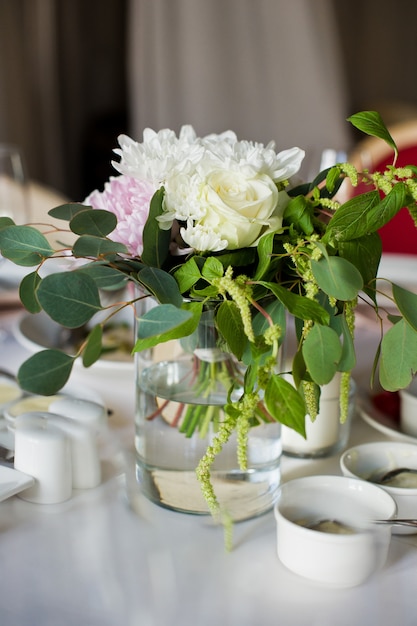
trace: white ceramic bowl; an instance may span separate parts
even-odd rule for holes
[[[383,473],[399,467],[406,467],[417,469],[417,444],[394,441],[365,443],[351,448],[343,453],[340,459],[340,464],[342,472],[345,476],[354,477],[367,481],[373,482]],[[402,518],[417,518],[417,488],[397,487],[383,484],[382,488],[393,497],[397,505],[397,517]],[[417,529],[397,526],[393,526],[393,534],[408,534],[415,533]]]
[[[23,347],[31,352],[37,352],[44,349],[59,349],[66,350],[70,353],[76,352],[72,343],[72,335],[69,329],[64,328],[52,320],[43,312],[43,311],[36,314],[24,314],[18,320],[14,328],[14,335],[16,339]],[[125,353],[114,356],[112,352],[107,355],[103,356],[88,369],[84,368],[80,359],[75,360],[74,368],[87,372],[91,369],[95,373],[105,376],[108,372],[110,378],[114,378],[118,374],[123,375],[134,374],[134,361],[133,357]],[[119,320],[128,323],[128,316],[125,314]],[[132,342],[133,340],[133,326],[132,328]],[[133,325],[133,319],[129,321]]]
[[[386,518],[390,519],[396,516],[396,504],[392,497],[385,491],[379,487],[361,480],[339,476],[309,476],[289,481],[281,486],[274,511],[277,524],[277,550],[279,559],[291,571],[303,577],[329,587],[352,587],[362,583],[383,566],[386,560],[391,536],[390,526],[372,524],[372,519]],[[315,523],[322,520],[336,520],[354,530],[351,534],[336,534],[312,529],[303,524]]]

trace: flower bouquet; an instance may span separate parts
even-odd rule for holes
[[[276,153],[273,143],[266,145],[240,140],[231,132],[199,138],[190,126],[183,127],[178,137],[170,130],[155,132],[147,128],[140,143],[121,135],[114,165],[118,174],[110,179],[102,192],[94,191],[83,204],[69,203],[52,209],[49,214],[65,223],[59,234],[63,245],[51,246],[46,227],[18,226],[8,218],[0,218],[0,248],[2,255],[19,265],[35,268],[20,282],[20,299],[30,313],[42,311],[66,328],[79,328],[104,311],[74,355],[50,349],[35,354],[21,365],[17,377],[23,390],[48,395],[56,393],[68,381],[75,359],[81,357],[85,367],[91,366],[102,354],[103,329],[120,309],[151,299],[155,304],[138,317],[134,351],[140,352],[170,341],[193,339],[209,309],[216,334],[210,349],[230,355],[230,366],[222,359],[203,359],[195,380],[201,395],[214,383],[222,385],[226,392],[221,420],[218,412],[190,411],[177,422],[185,437],[214,423],[214,439],[195,470],[212,514],[220,512],[209,471],[216,455],[234,432],[238,434],[240,466],[245,467],[245,448],[249,431],[264,423],[283,423],[305,436],[305,415],[314,420],[319,408],[321,388],[341,372],[341,420],[347,415],[349,376],[355,364],[354,325],[357,302],[364,299],[380,318],[376,280],[382,245],[377,231],[404,206],[417,219],[417,167],[395,168],[397,148],[377,112],[363,112],[348,118],[358,129],[388,142],[393,149],[393,165],[381,173],[358,172],[349,163],[340,163],[318,174],[312,182],[295,182],[304,154],[298,147]],[[374,361],[382,388],[393,391],[407,386],[417,368],[417,296],[393,283],[392,296],[399,314],[388,318],[392,325],[385,333],[381,323],[381,342]],[[277,356],[286,336],[287,317],[294,318],[298,346],[287,372],[292,375],[293,385],[282,374]],[[58,257],[79,259],[72,270],[41,276],[43,264]],[[99,294],[124,288],[129,284],[137,287],[128,299],[103,305]],[[341,185],[354,185],[367,181],[370,190],[342,203],[339,199]],[[71,245],[65,242],[65,233],[77,236]]]

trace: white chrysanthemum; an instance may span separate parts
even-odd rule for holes
[[[204,227],[198,224],[194,225],[191,220],[187,224],[187,228],[181,228],[180,231],[181,236],[186,243],[197,252],[217,252],[226,249],[228,244],[228,241],[221,238],[213,229]]]
[[[138,142],[125,135],[120,135],[118,139],[120,148],[113,151],[120,156],[120,162],[112,162],[114,168],[121,173],[140,180],[146,180],[157,186],[162,185],[171,171],[181,164],[182,168],[192,168],[201,159],[204,153],[204,149],[197,139],[194,129],[190,126],[183,126],[178,138],[173,130],[166,129],[156,132],[148,128],[143,132],[143,142]]]

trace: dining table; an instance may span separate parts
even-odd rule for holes
[[[102,474],[101,485],[90,489],[74,490],[71,498],[59,504],[35,504],[15,495],[0,502],[0,626],[229,626],[368,626],[372,624],[380,626],[414,626],[417,622],[417,534],[393,534],[386,564],[366,582],[356,587],[344,589],[323,586],[300,577],[288,570],[278,559],[276,547],[277,534],[273,510],[255,518],[234,524],[232,550],[225,550],[223,528],[206,515],[191,515],[163,508],[144,497],[136,480],[134,442],[135,384],[134,369],[106,372],[92,368],[76,367],[71,378],[74,385],[83,386],[99,394],[108,412],[107,423],[100,447]],[[14,374],[31,352],[18,338],[16,327],[24,312],[18,302],[8,302],[0,311],[0,367]],[[357,362],[353,374],[359,396],[369,394],[373,359],[380,337],[380,326],[366,314],[358,313],[356,329]],[[339,453],[321,458],[299,458],[283,455],[281,461],[281,482],[308,475],[341,475]],[[391,435],[365,421],[357,411],[353,418],[348,447],[364,442],[389,440]]]

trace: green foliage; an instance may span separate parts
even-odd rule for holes
[[[395,142],[386,127],[379,113],[375,111],[364,111],[351,116],[347,119],[357,128],[367,134],[384,140],[393,150],[396,158],[398,154],[398,151]]]
[[[130,258],[125,246],[110,239],[117,222],[114,214],[77,203],[67,203],[50,210],[48,215],[63,222],[62,232],[78,235],[70,250],[54,249],[45,234],[30,226],[18,226],[9,218],[0,218],[0,251],[3,256],[20,265],[35,268],[21,281],[20,294],[23,305],[32,313],[43,311],[66,328],[80,328],[100,312],[108,314],[100,323],[93,326],[79,351],[85,366],[91,366],[102,354],[103,327],[123,302],[103,308],[99,292],[120,290],[133,283],[155,299],[157,305],[138,320],[138,334],[135,350],[142,350],[173,339],[185,339],[190,346],[195,339],[194,332],[208,303],[214,309],[220,347],[227,349],[246,366],[244,394],[265,390],[265,405],[271,416],[303,433],[305,408],[301,390],[303,380],[320,386],[329,382],[337,371],[350,372],[355,364],[355,345],[347,312],[363,291],[377,309],[376,280],[382,249],[378,229],[392,219],[404,205],[413,211],[417,202],[413,195],[417,167],[411,166],[411,180],[391,167],[377,178],[368,173],[358,173],[359,179],[367,183],[369,190],[337,206],[338,192],[349,170],[339,164],[316,174],[314,180],[286,190],[286,205],[281,229],[263,234],[252,247],[203,254],[189,251],[175,255],[171,249],[171,231],[161,227],[160,216],[164,215],[164,189],[160,188],[153,196],[143,234],[143,253],[140,258]],[[417,315],[417,297],[398,285],[393,285],[393,298],[400,314],[387,317],[393,326],[384,334],[375,362],[375,372],[379,367],[381,384],[388,389],[404,387],[416,371]],[[35,356],[21,367],[20,379],[23,388],[43,393],[44,389],[55,389],[69,376],[74,357],[47,351]],[[278,349],[285,341],[287,319],[290,315],[295,319],[298,344],[292,367],[295,389],[275,371],[265,374],[270,359],[276,359]],[[377,112],[366,111],[348,118],[359,129],[388,143],[396,156],[396,145]],[[73,257],[87,260],[70,271],[44,275],[40,268],[52,258],[69,252]],[[247,333],[249,323],[254,341],[249,341]],[[238,409],[230,402],[231,414]]]
[[[27,391],[48,396],[55,394],[66,384],[70,376],[75,358],[57,350],[44,350],[35,354],[22,364],[18,373],[18,381],[20,386]]]

